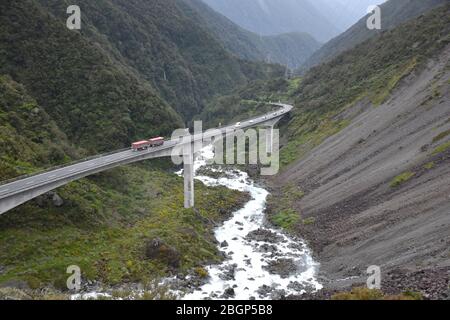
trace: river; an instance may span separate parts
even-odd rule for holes
[[[195,178],[208,186],[224,186],[231,189],[249,193],[252,199],[241,209],[235,212],[231,218],[215,230],[215,236],[220,244],[220,250],[224,252],[227,258],[222,264],[205,267],[209,274],[208,282],[201,287],[180,298],[193,300],[208,299],[275,299],[292,294],[299,294],[318,290],[323,286],[317,281],[316,274],[318,265],[313,259],[310,251],[302,239],[294,238],[266,223],[264,214],[267,198],[270,193],[250,178],[247,173],[236,169],[231,170],[215,169],[223,172],[223,177],[215,179],[211,177],[198,175],[199,169],[207,164],[207,160],[212,159],[214,155],[212,145],[204,148],[199,156],[195,159],[194,168],[196,173]]]
[[[264,213],[269,192],[250,178],[247,173],[236,169],[229,170],[214,168],[210,170],[220,173],[220,178],[215,178],[199,175],[199,169],[206,166],[208,160],[214,158],[213,147],[209,146],[202,149],[194,164],[195,178],[208,186],[222,186],[250,194],[251,200],[241,209],[233,213],[232,217],[215,230],[215,236],[226,259],[221,264],[206,266],[209,276],[203,285],[187,292],[176,277],[163,280],[159,285],[174,286],[178,288],[169,291],[179,299],[191,300],[214,299],[237,299],[241,300],[264,299],[279,299],[292,294],[297,295],[307,292],[313,292],[322,288],[316,277],[316,273],[318,265],[313,259],[310,251],[302,239],[295,238],[272,226],[266,222]],[[87,299],[112,298],[111,293],[104,293],[100,290],[91,289],[87,293],[72,295],[70,299]],[[144,293],[142,289],[133,289],[138,296]],[[189,281],[189,275],[183,281]],[[181,169],[178,175],[184,174]]]

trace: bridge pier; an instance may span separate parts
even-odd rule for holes
[[[183,164],[184,168],[183,172],[184,180],[184,206],[186,209],[193,208],[195,203],[194,202],[194,179],[193,152],[188,152],[183,155]]]
[[[274,126],[278,123],[281,118],[282,117],[278,117],[269,121],[263,126],[265,130],[266,136],[266,153],[268,154],[272,154],[273,152],[273,134]]]
[[[266,127],[266,153],[268,154],[272,154],[273,150],[273,130],[274,126],[272,125],[268,127]]]

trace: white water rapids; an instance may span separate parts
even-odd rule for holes
[[[281,231],[269,226],[265,222],[264,212],[269,192],[257,185],[249,178],[247,173],[238,170],[224,171],[225,176],[217,179],[205,176],[197,175],[198,169],[207,165],[207,160],[214,157],[212,145],[203,149],[199,157],[195,159],[194,168],[196,174],[195,178],[208,186],[223,186],[232,189],[250,193],[251,199],[244,207],[233,214],[232,218],[215,230],[215,238],[226,246],[219,249],[225,252],[228,259],[219,265],[213,265],[206,268],[210,277],[208,282],[200,288],[182,297],[184,299],[196,300],[210,298],[226,298],[247,300],[253,298],[257,299],[274,298],[273,292],[284,295],[304,293],[306,289],[314,291],[322,287],[316,278],[317,265],[312,258],[309,250],[301,239],[294,239]],[[267,270],[268,264],[275,263],[280,260],[285,261],[289,260],[294,269],[280,274],[271,273]],[[269,239],[259,238],[250,240],[247,236],[251,233],[260,230],[267,231],[271,235]],[[224,291],[231,288],[235,291],[230,295],[223,296]]]

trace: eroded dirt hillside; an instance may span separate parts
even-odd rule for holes
[[[365,283],[367,267],[371,265],[378,265],[382,268],[383,284],[385,291],[412,290],[422,291],[422,286],[430,297],[447,296],[450,265],[450,67],[450,46],[438,58],[429,62],[426,67],[406,77],[385,103],[379,106],[363,101],[340,113],[339,118],[350,120],[351,124],[337,134],[327,139],[300,161],[293,164],[276,178],[275,184],[281,187],[291,183],[304,192],[304,196],[294,202],[294,207],[308,223],[299,224],[295,231],[307,239],[321,262],[321,272],[331,287],[342,288],[352,283]]]

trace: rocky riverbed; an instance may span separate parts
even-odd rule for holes
[[[225,259],[223,263],[206,267],[208,275],[201,280],[192,275],[170,279],[169,283],[176,288],[179,297],[185,299],[281,299],[289,295],[315,292],[322,287],[316,278],[317,263],[312,259],[310,251],[301,239],[288,236],[280,230],[274,228],[267,223],[264,216],[266,201],[269,192],[249,178],[247,173],[234,169],[222,169],[215,167],[211,169],[205,169],[206,161],[213,157],[212,147],[208,147],[202,150],[201,156],[195,161],[196,179],[210,186],[220,185],[251,194],[251,200],[241,209],[234,213],[233,217],[215,230],[215,235]]]

